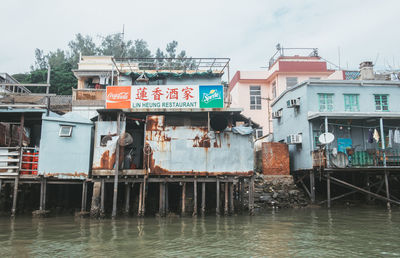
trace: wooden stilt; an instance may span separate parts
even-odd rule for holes
[[[41,211],[45,210],[43,208],[43,201],[44,197],[43,199],[44,187],[44,180],[42,179],[40,183],[40,203],[39,210]]]
[[[230,184],[229,182],[230,187],[229,188],[229,195],[230,205],[229,203],[230,210],[230,214],[234,214],[234,185],[232,181]]]
[[[164,207],[163,200],[163,194],[164,196],[163,189],[163,183],[160,182],[159,185],[159,215],[162,216],[163,216],[163,205]]]
[[[327,176],[327,207],[330,208],[331,206],[331,195],[330,180],[330,174],[328,171]]]
[[[126,215],[128,215],[130,211],[130,197],[131,189],[131,185],[132,184],[128,183],[125,186],[125,209],[124,211]]]
[[[142,182],[140,183],[139,196],[138,212],[138,216],[142,216],[141,211],[142,213],[142,205],[143,197],[142,199],[143,191],[143,184]]]
[[[216,180],[216,215],[219,215],[220,213],[220,183],[218,177]]]
[[[310,179],[310,187],[311,199],[311,203],[315,203],[315,175],[313,170],[312,169],[309,173]]]
[[[1,197],[2,184],[2,179],[0,179],[0,195]]]
[[[202,183],[202,195],[201,210],[201,215],[203,216],[205,215],[206,201],[206,186],[205,184],[207,183],[203,182]]]
[[[241,177],[239,181],[240,183],[240,188],[239,192],[240,196],[240,206],[242,207],[240,207],[243,211],[244,205],[244,179],[242,178]]]
[[[142,199],[141,212],[141,216],[144,216],[145,214],[145,209],[146,193],[146,178],[147,180],[146,176],[144,177],[143,188]]]
[[[164,186],[165,190],[164,188],[165,194],[164,196],[165,200],[165,209],[164,213],[167,214],[169,213],[169,192],[168,188],[169,190],[169,186],[166,182],[165,184],[165,188]]]
[[[101,179],[101,193],[100,210],[100,215],[102,218],[105,214],[105,180],[103,179]]]
[[[47,194],[47,179],[43,179],[44,183],[43,198],[43,210],[46,210],[46,206]]]
[[[367,191],[371,191],[370,177],[368,173],[366,176],[366,189]],[[371,197],[368,193],[366,196],[366,201],[369,202],[370,202],[371,198]]]
[[[81,212],[85,212],[86,210],[87,194],[87,183],[85,180],[82,184],[82,193],[81,208]]]
[[[166,182],[162,182],[163,187],[161,188],[163,188],[162,191],[162,203],[163,201],[162,208],[162,216],[166,216],[166,184],[167,186]]]
[[[228,209],[229,201],[229,183],[227,182],[225,182],[224,187],[224,215],[227,216],[229,211]]]
[[[15,179],[14,183],[13,200],[11,214],[12,217],[15,217],[16,213],[17,201],[18,196],[19,178],[20,170],[22,165],[23,151],[22,149],[23,145],[22,145],[24,129],[24,113],[21,114],[20,123],[19,142],[19,150],[20,154],[19,157],[19,163],[18,174]]]
[[[117,214],[117,207],[118,187],[119,167],[120,145],[119,147],[120,135],[120,126],[121,114],[122,113],[118,112],[117,119],[117,135],[118,139],[116,143],[116,155],[115,162],[114,181],[113,201],[112,216],[112,218],[115,218]]]
[[[197,181],[195,178],[194,183],[194,201],[193,205],[194,205],[193,209],[193,213],[192,216],[197,216]]]
[[[388,176],[389,174],[386,170],[385,172],[385,180],[386,194],[386,198],[389,199],[390,199],[389,185]],[[387,207],[390,211],[391,208],[391,205],[389,201],[387,201]]]
[[[92,198],[90,210],[90,216],[94,218],[97,218],[99,215],[101,211],[101,195],[102,187],[104,190],[104,187],[102,185],[102,181],[94,181],[93,186]],[[65,187],[63,186],[62,186],[63,188]]]
[[[186,200],[186,184],[184,181],[182,184],[182,203],[181,212],[182,216],[185,216]]]
[[[250,215],[254,215],[254,176],[252,176],[249,180],[249,213]]]

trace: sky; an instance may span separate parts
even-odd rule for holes
[[[34,50],[38,48],[48,51],[67,49],[68,43],[78,33],[92,36],[97,42],[101,40],[101,35],[120,33],[125,25],[125,39],[144,39],[153,53],[159,47],[163,49],[169,41],[175,40],[179,41],[178,50],[184,49],[190,57],[231,57],[230,69],[231,75],[237,70],[260,70],[267,66],[268,60],[276,51],[275,45],[279,43],[284,47],[307,48],[318,48],[320,56],[339,66],[345,69],[357,69],[360,62],[368,60],[376,62],[376,68],[380,70],[400,68],[400,33],[398,32],[400,0],[337,0],[333,1],[317,0],[290,1],[250,0],[204,0],[200,1],[160,0],[127,1],[47,0],[2,0],[0,7],[1,36],[0,41],[0,72],[14,73],[29,72],[31,66],[34,62]]]

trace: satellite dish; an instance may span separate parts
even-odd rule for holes
[[[328,132],[324,133],[319,136],[319,142],[321,142],[323,144],[329,144],[333,142],[335,138],[333,134]]]

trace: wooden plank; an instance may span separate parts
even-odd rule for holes
[[[118,187],[119,167],[120,145],[119,147],[120,131],[121,114],[122,113],[118,112],[117,119],[117,134],[116,151],[115,165],[114,178],[114,183],[113,200],[112,217],[115,218],[117,214],[117,207]]]
[[[203,182],[202,183],[202,196],[201,211],[202,216],[206,215],[205,214],[206,202],[206,186],[205,184],[207,183]]]
[[[197,182],[196,180],[193,182],[194,186],[194,202],[193,206],[194,204],[193,211],[193,216],[197,216]]]
[[[224,186],[224,215],[227,216],[228,214],[229,197],[229,183],[225,183]]]
[[[220,185],[219,178],[217,178],[216,185],[216,215],[219,215],[220,213]]]
[[[182,185],[182,203],[181,212],[182,216],[185,216],[186,200],[186,183],[185,181]]]

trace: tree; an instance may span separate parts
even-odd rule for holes
[[[129,57],[140,58],[148,58],[152,57],[151,51],[148,49],[148,45],[147,42],[142,39],[137,39],[136,41],[135,39],[134,45],[128,51],[128,55]]]
[[[79,58],[80,54],[83,55],[87,55],[89,56],[98,54],[98,50],[93,38],[88,35],[84,36],[79,33],[75,35],[75,39],[69,42],[68,45],[70,50],[69,57],[69,63],[75,68],[76,68],[79,61]]]
[[[117,57],[125,57],[126,54],[129,53],[133,43],[131,40],[125,41],[122,36],[122,34],[118,33],[119,34],[114,34],[108,35],[104,37],[98,49],[100,55],[105,55]]]

